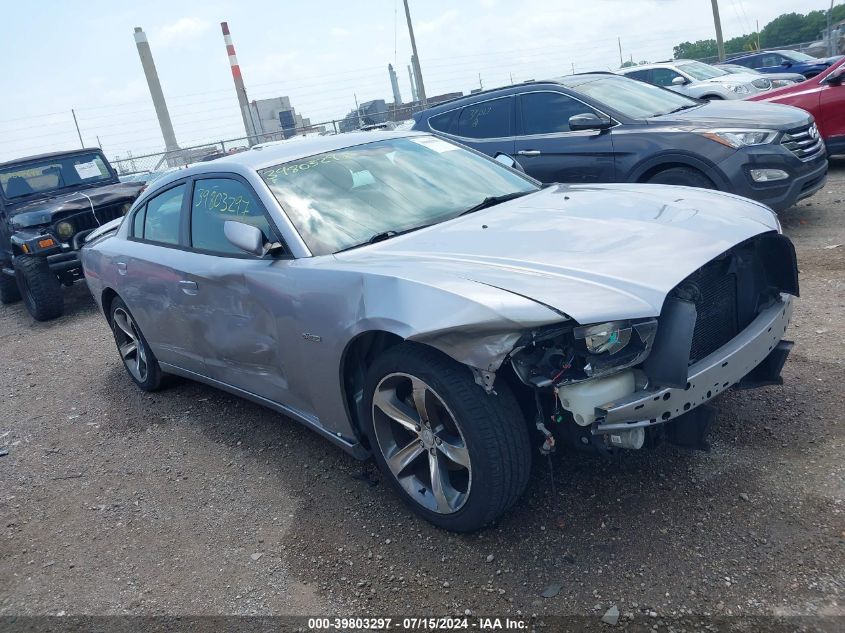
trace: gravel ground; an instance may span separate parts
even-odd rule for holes
[[[686,615],[845,615],[845,474],[843,414],[845,315],[845,161],[834,162],[826,189],[780,215],[799,252],[802,294],[789,335],[797,344],[784,370],[785,386],[720,395],[712,453],[685,452],[669,447],[626,454],[616,462],[562,452],[552,458],[557,493],[551,491],[548,462],[537,458],[528,493],[498,525],[472,536],[450,535],[412,517],[380,479],[371,463],[358,463],[297,424],[250,403],[189,381],[153,395],[140,393],[124,374],[107,327],[83,285],[70,289],[65,317],[47,324],[32,322],[20,304],[0,308],[0,443],[9,454],[0,458],[0,616],[35,614],[439,614],[582,615],[597,619],[615,605],[623,618]]]

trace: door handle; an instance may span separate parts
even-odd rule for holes
[[[127,273],[127,266],[125,262],[117,262],[116,266],[119,274],[122,275],[126,275]]]
[[[183,292],[188,295],[194,295],[198,294],[198,286],[196,282],[185,280],[179,281],[179,286],[182,291]]]
[[[541,150],[519,150],[516,155],[525,156],[537,156],[541,154]]]

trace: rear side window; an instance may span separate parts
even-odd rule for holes
[[[146,206],[143,206],[134,213],[133,220],[132,231],[132,235],[137,238],[143,238],[144,230],[144,222],[145,216]]]
[[[445,133],[453,132],[453,127],[457,119],[460,110],[457,109],[434,116],[429,119],[429,125],[433,130]]]
[[[534,92],[521,95],[521,108],[524,134],[529,135],[570,131],[569,121],[570,117],[580,114],[589,113],[596,113],[593,109],[577,100],[561,93],[551,92]]]
[[[144,240],[166,244],[179,244],[179,230],[182,204],[186,187],[184,183],[162,193],[150,199],[146,205],[146,212],[144,220],[144,234]]]
[[[252,190],[238,180],[225,178],[195,180],[191,211],[191,243],[195,249],[233,255],[245,255],[244,251],[231,244],[224,234],[224,223],[228,220],[236,221],[255,226],[260,229],[268,241],[275,241],[268,221]]]
[[[470,138],[494,138],[511,136],[511,126],[513,106],[513,99],[508,97],[486,101],[465,107],[461,111],[458,123],[458,135]]]

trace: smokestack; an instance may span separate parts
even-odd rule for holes
[[[391,64],[389,64],[388,69],[392,88],[394,103],[394,107],[398,106],[402,104],[402,100],[399,88],[397,76]]]
[[[408,69],[409,79],[411,87],[412,97],[413,102],[417,102],[419,100],[414,78],[414,74],[410,65],[406,68]]]
[[[166,151],[171,152],[179,150],[166,103],[162,90],[149,44],[146,35],[140,26],[134,28],[134,37],[151,96],[165,144]]]
[[[227,22],[221,22],[221,26],[223,34],[239,104],[246,133],[248,137],[248,144],[251,146],[255,144],[257,131],[255,126],[252,122],[252,111],[250,109],[245,87]]]

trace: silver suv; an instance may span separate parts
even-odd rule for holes
[[[673,60],[673,61],[650,64],[620,69],[616,72],[634,79],[673,90],[691,97],[710,100],[717,99],[739,99],[772,89],[772,83],[769,78],[746,74],[733,74],[705,63],[693,60]]]

